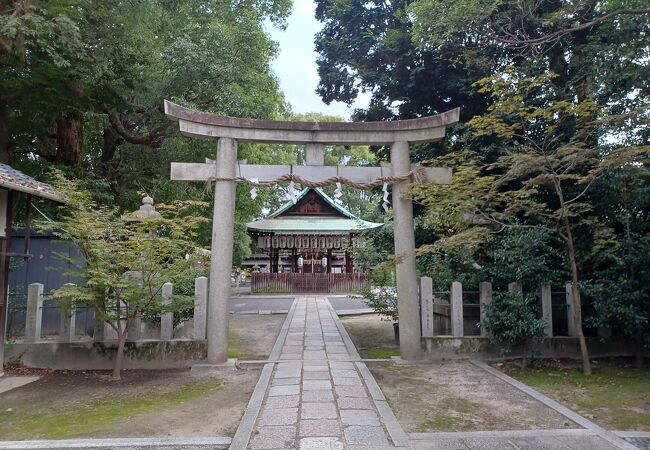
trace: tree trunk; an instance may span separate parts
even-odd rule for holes
[[[109,163],[113,158],[117,149],[121,144],[123,140],[119,134],[111,127],[106,127],[103,131],[103,140],[101,158],[100,158],[102,163]]]
[[[72,167],[78,167],[81,163],[83,159],[82,148],[82,122],[81,117],[77,114],[69,114],[57,119],[57,130],[56,134],[57,142],[57,150],[54,162],[58,165],[62,165]]]
[[[591,375],[591,366],[586,342],[583,331],[580,291],[578,284],[579,281],[574,243],[572,235],[570,223],[566,215],[563,220],[566,236],[566,241],[571,270],[572,282],[572,302],[571,306],[573,310],[575,328],[579,342],[581,354],[583,371],[584,375]]]
[[[9,125],[9,111],[8,106],[5,102],[0,100],[0,163],[11,165],[13,163],[14,157],[13,147],[10,136]]]
[[[121,327],[118,327],[118,343],[117,352],[115,356],[113,367],[112,378],[113,381],[119,381],[121,378],[121,373],[123,358],[124,349],[127,336],[126,329],[122,330],[121,331]]]

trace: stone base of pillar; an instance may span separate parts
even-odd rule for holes
[[[225,363],[215,364],[204,363],[198,364],[194,364],[191,368],[191,372],[196,373],[204,373],[217,372],[227,370],[238,370],[237,358],[229,358]]]

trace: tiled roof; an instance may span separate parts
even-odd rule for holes
[[[0,163],[0,188],[18,191],[57,201],[62,201],[55,191],[53,187],[48,184],[40,182],[33,178],[5,164]]]
[[[292,216],[291,217],[271,218],[258,220],[247,224],[248,231],[258,232],[286,232],[291,233],[314,232],[324,233],[329,232],[357,232],[365,230],[372,229],[382,226],[382,224],[369,222],[359,219],[352,219],[332,217]]]

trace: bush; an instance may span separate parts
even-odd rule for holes
[[[397,295],[395,287],[391,286],[381,286],[373,288],[364,288],[360,291],[361,297],[355,297],[358,298],[362,298],[366,303],[372,309],[385,319],[390,320],[394,323],[398,323]]]
[[[517,345],[523,345],[522,370],[526,369],[527,361],[530,356],[532,340],[536,337],[544,337],[546,322],[537,317],[536,300],[534,295],[522,296],[519,292],[495,294],[491,303],[487,307],[485,320],[479,324],[487,330],[491,341],[497,343],[502,346],[504,352],[509,352]]]

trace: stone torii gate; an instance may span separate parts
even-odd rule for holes
[[[217,140],[216,161],[204,163],[171,163],[171,179],[182,181],[202,181],[215,180],[212,244],[213,251],[211,260],[207,320],[208,364],[221,364],[227,362],[230,283],[232,263],[236,178],[258,179],[260,183],[272,182],[291,173],[315,183],[338,176],[356,183],[368,183],[387,176],[402,177],[412,172],[409,153],[409,144],[441,140],[445,135],[445,128],[459,120],[459,108],[435,116],[390,122],[364,122],[352,123],[330,122],[295,122],[248,119],[220,116],[189,109],[165,100],[165,113],[170,119],[178,121],[181,133],[187,136]],[[400,197],[408,188],[410,180],[406,179],[393,184],[394,234],[399,321],[400,325],[400,354],[403,359],[415,360],[420,358],[420,317],[415,256],[415,245],[412,200]],[[270,165],[251,165],[237,161],[237,142],[277,143],[306,145],[306,166]],[[323,147],[327,145],[390,145],[391,166],[375,167],[324,166]],[[451,182],[451,170],[446,168],[419,168],[429,183],[447,184]]]

